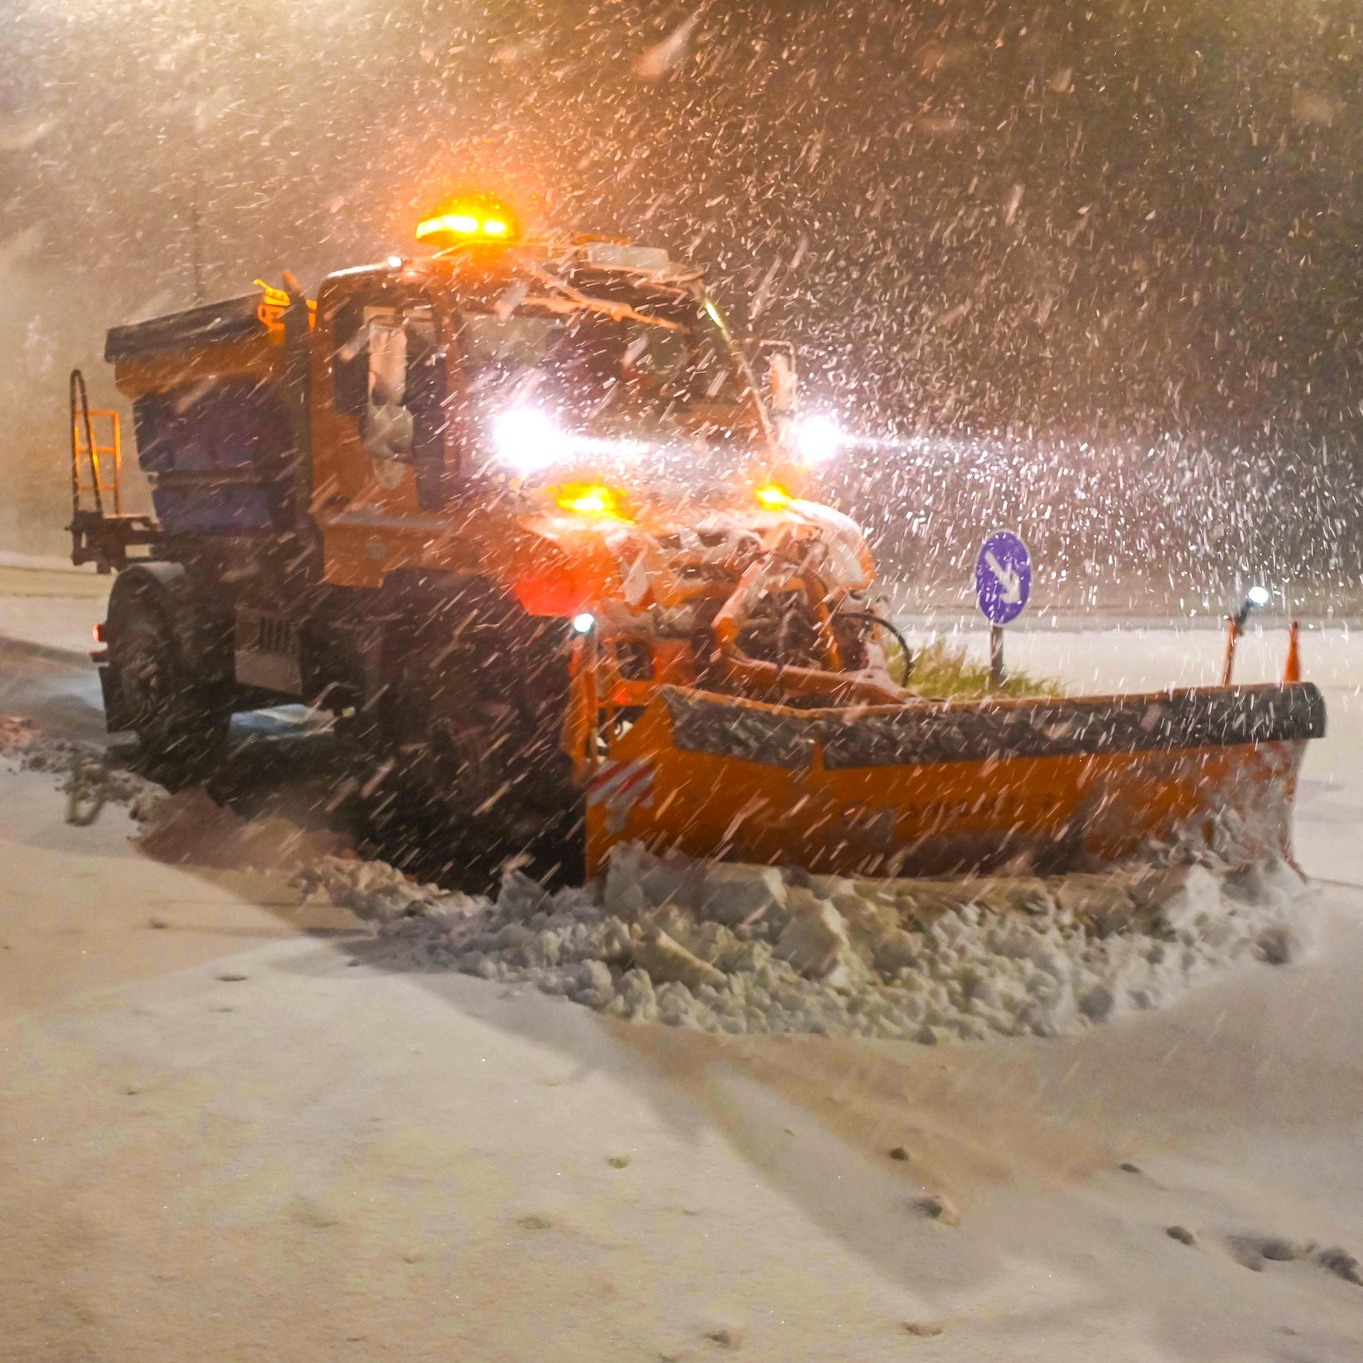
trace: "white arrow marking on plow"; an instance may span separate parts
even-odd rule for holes
[[[985,555],[986,563],[1002,587],[1001,600],[1004,604],[1015,604],[1021,601],[1021,590],[1019,574],[1011,569],[1006,569],[1000,564],[992,550],[987,550]]]
[[[651,796],[655,771],[652,763],[645,760],[627,762],[608,762],[603,764],[591,781],[588,792],[588,804],[622,804],[627,807],[642,800],[646,802]]]
[[[589,806],[605,806],[607,830],[612,833],[618,833],[624,828],[630,812],[635,805],[652,806],[655,770],[652,762],[645,760],[634,761],[604,763],[590,783],[587,796]]]

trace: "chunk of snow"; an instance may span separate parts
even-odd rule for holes
[[[790,900],[791,918],[775,944],[775,955],[787,962],[803,977],[822,980],[830,978],[839,967],[844,966],[852,948],[845,922],[833,904],[815,897],[810,891],[795,891]]]
[[[656,927],[645,931],[635,946],[633,954],[635,965],[656,983],[679,983],[694,991],[707,984],[716,988],[723,988],[726,981],[725,973],[696,956],[667,934]]]
[[[1162,1006],[1218,971],[1246,961],[1294,961],[1310,940],[1311,907],[1301,878],[1277,863],[1227,877],[1204,867],[1135,867],[1079,876],[964,878],[958,881],[856,881],[760,867],[718,867],[621,847],[600,890],[543,891],[521,875],[510,880],[495,902],[463,899],[453,915],[450,896],[416,901],[401,915],[379,918],[397,964],[519,979],[623,1017],[724,1032],[806,1032],[912,1039],[926,1044],[999,1035],[1063,1036],[1132,1012]],[[580,968],[593,961],[608,969],[612,989],[598,970],[588,980]]]

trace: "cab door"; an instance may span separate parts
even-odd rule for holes
[[[458,442],[451,418],[451,361],[443,317],[428,295],[387,280],[358,280],[319,301],[319,374],[315,374],[314,436],[319,474],[314,510],[324,539],[326,580],[353,586],[376,585],[396,567],[420,565],[427,546],[449,527],[447,512],[458,484]]]

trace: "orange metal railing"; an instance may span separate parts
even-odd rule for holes
[[[122,454],[120,413],[114,409],[90,409],[84,377],[78,368],[70,374],[71,476],[73,516],[80,514],[87,496],[92,500],[94,511],[101,517],[108,513],[105,503],[106,496],[112,501],[112,515],[121,515],[121,488]]]

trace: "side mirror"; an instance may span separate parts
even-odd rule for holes
[[[405,462],[411,459],[413,434],[413,415],[407,399],[408,385],[408,331],[396,315],[370,321],[367,327],[367,399],[361,419],[362,444],[372,460]],[[374,473],[382,481],[384,476],[377,468]],[[400,474],[392,474],[396,482]]]
[[[342,303],[331,321],[332,331],[336,347],[331,357],[332,401],[334,409],[340,414],[358,416],[364,412],[368,395],[368,337],[362,304],[357,299],[349,298]]]
[[[798,404],[798,392],[799,388],[795,346],[789,342],[768,340],[758,343],[758,353],[766,362],[767,397],[770,410],[775,416],[787,416],[794,412]]]

